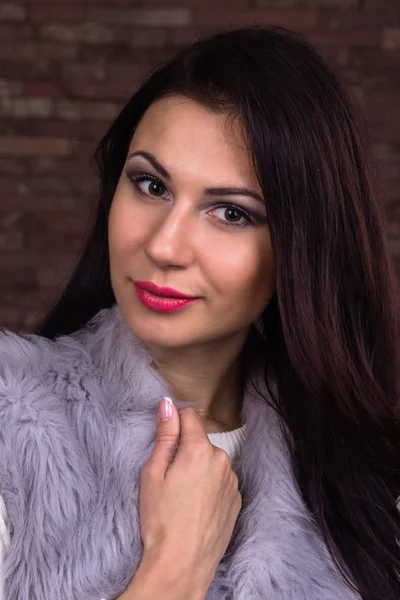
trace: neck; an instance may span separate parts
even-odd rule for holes
[[[235,347],[231,344],[227,345],[220,344],[212,348],[170,349],[150,348],[154,357],[153,365],[167,383],[172,395],[179,401],[188,402],[195,402],[199,415],[203,421],[206,433],[210,433],[235,429],[241,426],[242,391],[241,380],[242,366],[241,343]]]

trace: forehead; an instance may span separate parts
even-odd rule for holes
[[[240,120],[225,113],[218,113],[190,99],[179,96],[171,96],[156,101],[147,110],[137,127],[131,142],[130,151],[146,150],[152,153],[170,173],[200,172],[221,178],[225,175],[225,179],[229,176],[232,185],[232,177],[239,181],[255,182],[255,177]]]

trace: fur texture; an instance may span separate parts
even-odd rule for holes
[[[141,470],[154,447],[157,407],[162,395],[172,395],[165,383],[152,367],[152,358],[148,350],[130,331],[116,306],[99,312],[89,325],[72,335],[60,337],[54,342],[36,336],[2,332],[0,338],[0,492],[4,499],[11,542],[4,560],[4,597],[8,600],[84,600],[114,599],[123,592],[140,562],[143,548],[140,535],[138,512],[138,498]],[[248,384],[243,400],[243,415],[247,424],[247,436],[238,473],[243,503],[229,546],[217,569],[206,600],[356,600],[361,598],[347,587],[328,554],[315,523],[304,505],[294,480],[277,418],[264,400]],[[178,409],[186,405],[176,402]]]

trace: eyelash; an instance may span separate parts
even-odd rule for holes
[[[214,207],[215,209],[220,208],[231,208],[237,211],[248,221],[244,224],[237,224],[224,221],[218,218],[217,219],[218,222],[227,227],[241,228],[246,227],[256,222],[256,219],[249,213],[243,209],[231,203],[220,203]],[[138,193],[145,197],[156,197],[146,193],[141,190],[138,184],[144,181],[153,181],[160,184],[169,192],[168,188],[165,185],[160,179],[152,175],[145,173],[138,174],[132,174],[128,175],[129,178],[133,183]]]

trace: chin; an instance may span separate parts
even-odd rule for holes
[[[155,320],[151,322],[151,317],[147,320],[142,316],[130,314],[126,319],[129,329],[141,342],[150,347],[177,348],[198,343],[200,342],[193,331],[192,335],[186,324],[179,325],[176,320],[161,324]],[[168,319],[167,316],[162,318]]]

